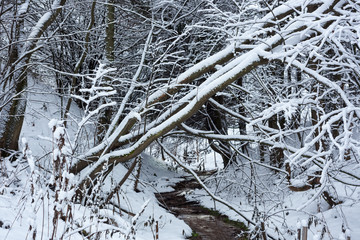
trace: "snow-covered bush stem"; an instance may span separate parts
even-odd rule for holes
[[[35,168],[35,164],[33,156],[28,144],[27,140],[24,137],[22,140],[24,147],[23,152],[23,156],[28,162],[30,169],[30,174],[29,178],[30,186],[31,206],[32,212],[29,221],[28,237],[29,236],[34,240],[36,239],[37,233],[36,215],[37,213],[37,202],[38,188],[37,182],[39,179],[39,174],[37,170]]]
[[[51,184],[55,192],[54,201],[54,206],[53,227],[52,238],[56,237],[57,230],[58,226],[58,222],[60,218],[66,222],[71,221],[72,219],[72,201],[74,194],[74,185],[72,182],[73,174],[69,173],[69,168],[71,163],[70,159],[71,159],[70,154],[71,152],[68,147],[65,140],[66,131],[62,121],[54,119],[49,122],[49,126],[52,130],[53,138],[53,171],[50,184]],[[63,211],[65,208],[66,212]]]
[[[143,204],[141,210],[132,218],[131,222],[131,226],[128,230],[128,233],[126,235],[126,240],[131,240],[129,239],[135,240],[136,232],[136,225],[139,218],[145,210],[150,201],[150,199]]]

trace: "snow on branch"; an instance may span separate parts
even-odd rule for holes
[[[65,4],[67,0],[54,0],[52,4],[51,9],[44,14],[42,16],[37,22],[35,26],[32,29],[28,37],[27,38],[28,40],[25,45],[23,49],[22,56],[25,56],[29,54],[36,46],[38,39],[52,22],[54,22],[54,21],[56,17],[60,12],[62,8]],[[21,60],[24,57],[20,57]]]

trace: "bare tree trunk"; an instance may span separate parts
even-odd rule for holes
[[[209,102],[208,102],[206,106],[207,106],[207,112],[208,116],[206,120],[207,122],[207,126],[208,130],[214,131],[214,133],[225,135],[229,134],[227,133],[228,129],[225,114],[221,112],[221,110],[216,108],[216,107]],[[211,139],[209,139],[209,143],[211,147],[214,151],[218,153],[222,156],[224,167],[228,166],[231,161],[232,155],[233,155],[229,144],[227,141],[215,141]],[[218,103],[223,104],[224,101],[223,96],[214,96],[213,99],[218,102]]]
[[[2,135],[0,139],[0,147],[2,156],[8,156],[8,150],[12,150],[17,151],[18,149],[18,143],[23,123],[24,119],[24,115],[26,108],[26,96],[23,92],[27,86],[26,75],[26,71],[25,69],[20,78],[16,80],[15,90],[15,94],[17,95],[9,105],[9,107],[2,110],[6,111],[2,111],[1,115],[5,117],[1,120],[5,122],[4,126],[3,124],[4,128]]]
[[[106,40],[105,38],[106,44],[106,58],[108,62],[112,63],[114,60],[114,46],[115,38],[114,40],[115,32],[115,23],[114,25],[115,17],[115,13],[114,0],[108,0],[107,3],[107,15],[106,22],[107,20],[106,29]]]
[[[271,165],[279,168],[283,166],[284,160],[284,153],[282,149],[280,148],[272,148],[270,151],[270,163]],[[285,120],[283,112],[281,112],[276,114],[269,118],[268,123],[269,127],[275,129],[284,129],[285,125]],[[271,71],[273,76],[280,84],[284,84],[285,81],[284,77],[285,69],[285,64],[280,62],[281,63],[277,63],[278,65],[278,70]],[[275,91],[270,91],[276,94],[281,94],[281,92],[275,93]],[[276,141],[281,141],[277,137]]]
[[[279,168],[282,167],[282,166],[284,162],[284,154],[283,149],[279,148],[272,148],[270,151],[270,163],[271,165]],[[285,119],[277,114],[277,115],[272,116],[269,120],[269,127],[275,129],[279,129],[284,127]]]
[[[244,106],[244,97],[240,96],[239,97],[240,103],[239,108],[238,110],[240,115],[245,116],[246,116],[246,110]],[[244,120],[240,119],[239,120],[238,124],[239,128],[239,131],[241,135],[246,135],[246,123]],[[243,85],[243,79],[242,77],[238,79],[237,84],[242,87]],[[245,143],[242,143],[241,149],[244,154],[246,151],[246,147]]]
[[[115,17],[115,6],[114,8],[115,0],[107,0],[107,6],[106,4],[107,9],[106,24],[106,31],[105,46],[106,58],[105,60],[107,64],[112,65],[115,59],[114,51],[115,41],[115,23],[114,25]],[[100,112],[97,124],[97,139],[99,142],[103,139],[106,132],[111,122],[112,112],[111,108],[107,108]],[[110,78],[105,78],[105,80],[110,86]]]

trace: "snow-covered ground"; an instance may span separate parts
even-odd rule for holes
[[[156,222],[158,222],[159,230],[159,239],[183,239],[187,236],[191,235],[191,230],[184,222],[160,207],[154,195],[158,191],[171,191],[170,185],[175,183],[178,179],[178,175],[168,170],[167,166],[146,154],[143,154],[143,163],[140,182],[138,188],[140,192],[134,192],[134,178],[130,177],[125,183],[121,189],[119,197],[122,209],[122,213],[114,212],[108,209],[102,209],[102,215],[113,219],[119,227],[124,232],[131,227],[132,213],[137,213],[141,211],[145,202],[149,201],[144,211],[140,216],[135,227],[136,231],[136,239],[154,239]],[[32,239],[29,235],[29,223],[34,220],[37,227],[37,239],[43,238],[47,239],[51,236],[52,230],[53,206],[52,197],[48,197],[47,189],[38,188],[37,191],[35,215],[34,216],[33,206],[29,192],[29,181],[27,163],[25,162],[14,167],[8,162],[6,168],[9,172],[18,172],[15,181],[15,176],[9,176],[16,182],[10,183],[10,187],[4,187],[4,181],[0,197],[0,206],[1,210],[0,223],[0,239],[17,240]],[[64,239],[85,239],[78,233],[80,229],[89,230],[90,228],[107,229],[113,229],[110,225],[96,221],[92,221],[93,209],[88,209],[80,205],[73,205],[73,219],[79,224],[78,228],[73,229],[64,235]],[[121,178],[126,173],[127,169],[122,165],[118,165],[109,179],[112,178]],[[61,220],[58,227],[58,233],[57,237],[61,237],[61,233],[67,227]],[[124,239],[124,236],[120,234],[114,234],[110,239]],[[50,196],[53,191],[49,191]]]
[[[24,125],[21,136],[28,144],[29,149],[28,154],[33,155],[36,164],[35,171],[32,175],[27,160],[21,160],[11,163],[7,160],[1,163],[2,174],[0,178],[0,239],[15,240],[33,239],[33,236],[29,236],[30,232],[29,226],[36,226],[36,239],[47,239],[52,238],[53,228],[52,222],[54,209],[54,192],[45,185],[49,182],[53,146],[52,139],[52,132],[48,125],[51,119],[60,119],[60,104],[59,97],[53,94],[51,88],[45,85],[37,84],[37,88],[31,88]],[[94,232],[107,229],[120,231],[123,233],[130,232],[134,214],[141,212],[144,207],[144,203],[148,203],[136,222],[136,239],[154,239],[155,234],[156,222],[159,228],[159,239],[183,239],[191,234],[191,230],[184,222],[160,207],[153,193],[161,191],[172,191],[171,185],[178,181],[180,174],[170,170],[168,165],[144,153],[142,157],[142,163],[140,179],[138,186],[139,192],[134,191],[134,176],[130,176],[121,188],[118,199],[122,208],[121,212],[108,209],[98,209],[103,216],[113,220],[115,224],[108,224],[95,217],[94,209],[89,208],[76,204],[72,205],[72,216],[74,223],[68,231],[64,230],[70,226],[61,221],[57,227],[57,233],[54,239],[63,237],[67,239],[85,239],[79,232]],[[109,190],[112,179],[119,181],[128,170],[119,163],[105,182],[104,191]],[[76,128],[75,122],[69,122],[68,131],[69,138],[73,137],[71,130]],[[80,116],[80,110],[74,105],[71,113],[74,118]],[[38,178],[34,187],[34,196],[31,195],[31,177]],[[125,239],[124,235],[119,233],[106,238],[108,239]]]

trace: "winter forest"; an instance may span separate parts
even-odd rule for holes
[[[360,69],[360,0],[354,0],[21,0],[0,0],[0,240],[49,239],[94,240],[117,239],[157,240],[200,239],[209,240],[256,239],[263,240],[360,239]]]

